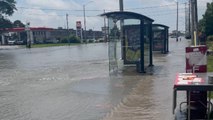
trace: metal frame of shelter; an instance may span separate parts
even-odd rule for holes
[[[132,12],[122,11],[117,11],[115,12],[110,12],[102,14],[100,16],[109,18],[108,19],[108,23],[109,29],[108,28],[109,47],[108,51],[109,57],[109,68],[110,72],[116,71],[123,68],[126,66],[136,65],[137,71],[141,73],[145,73],[145,67],[152,66],[153,66],[152,49],[152,22],[155,21],[150,18],[140,14]]]
[[[165,54],[169,52],[169,36],[168,31],[169,27],[161,24],[154,24],[152,25],[153,35],[153,51],[160,51]]]

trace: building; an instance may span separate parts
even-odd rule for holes
[[[61,40],[71,35],[74,36],[76,36],[76,30],[72,29],[67,30],[67,29],[60,28],[56,29],[43,27],[30,27],[28,31],[29,31],[28,36],[29,34],[29,38],[32,44],[50,43],[54,43],[61,42]],[[26,28],[22,27],[18,28],[6,28],[2,34],[1,37],[1,44],[8,44],[9,39],[10,40],[17,41],[23,41],[23,44],[26,44],[27,40],[27,32]],[[87,32],[86,30],[87,38],[88,39],[96,39],[103,38],[103,35],[101,31],[97,31],[89,30]]]

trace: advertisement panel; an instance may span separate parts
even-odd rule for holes
[[[135,64],[140,58],[140,26],[138,25],[128,25],[124,26],[125,41],[124,44],[124,63],[127,64]]]
[[[165,46],[164,45],[164,40],[167,38],[164,38],[164,32],[159,30],[160,31],[154,31],[153,34],[153,51],[163,51],[163,50]]]
[[[200,46],[198,46],[186,47],[186,72],[189,73],[194,73],[192,72],[198,73],[207,72],[207,47],[204,45]]]

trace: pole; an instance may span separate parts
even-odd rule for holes
[[[176,2],[177,4],[177,14],[176,27],[176,40],[178,43],[178,1]]]
[[[194,45],[198,45],[199,44],[198,35],[198,13],[197,4],[197,0],[193,1],[195,2],[195,40],[196,44]]]
[[[108,33],[105,31],[109,29],[106,29],[106,20],[104,16],[104,41],[107,42],[107,37],[106,33]],[[105,10],[104,8],[104,12],[105,14]]]
[[[31,23],[27,22],[26,27],[27,37],[27,41],[26,46],[27,48],[31,48],[31,44],[30,31],[30,24]]]
[[[191,0],[191,23],[192,25],[191,26],[192,42],[191,41],[192,45],[196,46],[198,43],[198,38],[197,40],[198,36],[198,33],[197,35],[198,29],[198,22],[197,7],[197,0]]]
[[[124,35],[123,30],[124,20],[121,19],[120,22],[120,32],[121,46],[122,46],[121,51],[121,57],[123,60],[124,57],[124,53],[125,55],[124,50],[125,49],[124,46],[125,48],[124,44],[125,40],[124,39]],[[124,4],[123,6],[123,0],[119,0],[119,7],[121,12],[124,11],[124,6],[123,8]]]
[[[86,23],[85,10],[85,5],[83,5],[83,9],[84,21],[84,37],[86,43]]]
[[[191,6],[191,44],[194,45],[194,20],[195,22],[194,17],[195,19],[194,14],[194,2],[193,1],[195,0],[190,0]]]
[[[68,14],[66,14],[66,18],[67,26],[67,34],[69,37],[69,29],[68,18]],[[68,36],[68,41],[70,46],[70,40]]]
[[[121,11],[123,11],[123,0],[119,0],[120,10]]]
[[[66,18],[67,26],[67,31],[69,29],[68,24],[68,14],[66,14]]]
[[[186,36],[187,28],[187,9],[186,8],[187,4],[185,3],[184,2],[185,6],[185,34]]]
[[[188,15],[189,13],[188,17],[189,21],[188,19],[188,27],[189,31],[188,32],[190,33],[188,33],[191,39],[191,23],[190,25],[191,21],[190,23],[191,19],[191,5],[190,0],[189,1],[189,10]]]

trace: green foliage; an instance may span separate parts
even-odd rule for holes
[[[80,43],[80,39],[78,37],[74,36],[70,36],[68,40],[71,42],[69,43]]]
[[[68,43],[68,38],[66,37],[64,38],[59,42],[64,43]]]
[[[205,31],[205,21],[206,20],[203,19],[199,20],[198,25],[198,31],[203,32]]]
[[[6,28],[11,28],[12,26],[12,24],[9,19],[7,19],[3,16],[6,15],[11,16],[14,12],[16,9],[15,4],[16,4],[15,0],[1,0],[0,3],[0,30],[1,28],[0,33],[5,30],[3,29]]]
[[[2,18],[0,18],[0,28],[4,28],[2,29],[7,28],[11,28],[12,26],[12,24],[10,20]]]
[[[90,39],[89,41],[88,39],[88,43],[93,43],[94,41]]]
[[[213,2],[211,3],[207,3],[207,9],[204,15],[203,14],[203,19],[199,21],[199,27],[200,25],[199,29],[204,30],[204,32],[205,32],[207,36],[212,35],[213,35]]]
[[[20,20],[16,20],[13,22],[13,26],[14,28],[19,27],[25,27],[25,26]]]
[[[213,61],[212,63],[213,59],[213,56],[209,56],[206,58],[208,58],[207,62],[208,60],[207,67],[207,71],[209,72],[213,72]]]
[[[16,3],[16,1],[14,0],[1,0],[0,3],[1,8],[0,6],[0,12],[3,14],[11,16],[14,12],[16,10],[17,10],[15,5]]]
[[[213,43],[213,35],[207,37],[207,41],[212,41]]]
[[[80,39],[78,37],[74,36],[70,36],[68,37],[64,37],[61,41],[61,43],[80,43]]]

